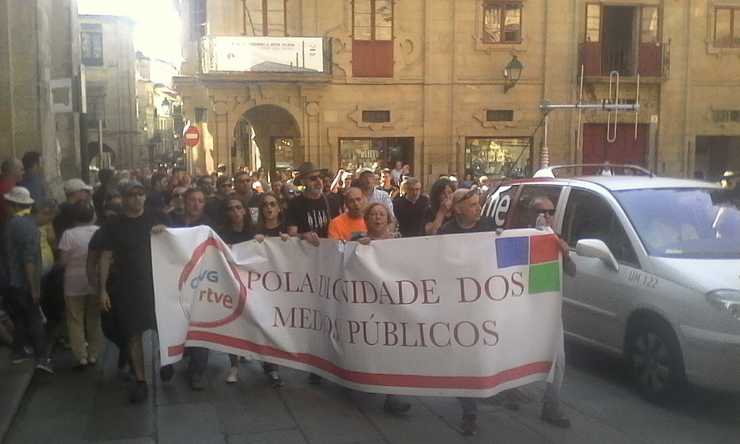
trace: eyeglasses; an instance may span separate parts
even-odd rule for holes
[[[261,205],[265,208],[273,207],[277,207],[278,205],[279,204],[275,201],[266,201]]]
[[[228,211],[243,210],[244,208],[244,207],[240,205],[237,205],[233,206],[228,206],[227,209]]]
[[[556,211],[555,209],[538,209],[536,210],[538,214],[546,214],[550,216],[554,216]]]

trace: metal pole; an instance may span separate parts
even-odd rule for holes
[[[98,119],[98,139],[99,143],[98,150],[98,164],[99,172],[103,167],[103,123],[102,119]]]
[[[543,144],[541,148],[540,157],[540,168],[545,168],[549,167],[549,153],[548,140],[549,118],[549,113],[546,113],[544,120],[544,137]]]

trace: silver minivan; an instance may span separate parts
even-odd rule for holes
[[[622,356],[627,360],[641,393],[653,402],[665,399],[686,381],[702,386],[733,391],[740,391],[740,211],[734,198],[717,185],[698,181],[634,175],[598,175],[572,178],[539,177],[510,182],[496,190],[487,200],[482,212],[504,228],[519,228],[532,225],[530,204],[534,198],[547,196],[556,207],[554,230],[570,245],[577,272],[574,277],[565,276],[563,290],[563,321],[567,338]]]

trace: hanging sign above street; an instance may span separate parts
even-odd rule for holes
[[[200,131],[196,126],[191,126],[185,131],[184,136],[185,144],[190,147],[197,146],[200,142]]]

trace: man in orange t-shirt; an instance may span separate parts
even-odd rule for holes
[[[366,235],[367,230],[363,215],[367,202],[365,195],[359,188],[351,187],[343,195],[344,204],[347,211],[331,220],[329,226],[329,239],[350,241],[351,240],[357,240]]]

